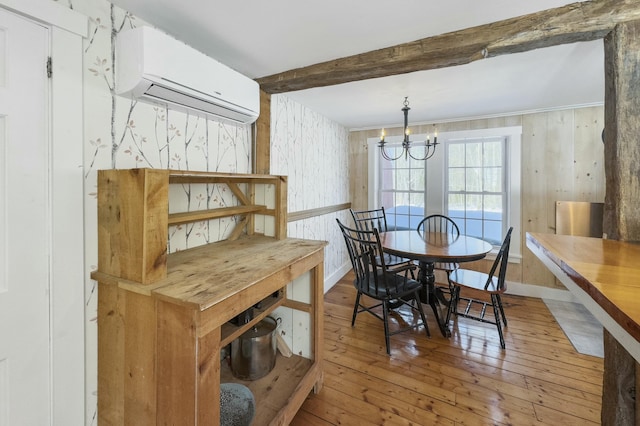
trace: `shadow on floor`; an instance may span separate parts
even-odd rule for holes
[[[543,299],[544,302],[574,347],[579,353],[596,356],[602,358],[604,354],[603,341],[603,327],[595,317],[580,303],[567,302]]]

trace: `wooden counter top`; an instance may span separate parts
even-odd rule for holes
[[[161,299],[184,305],[197,305],[201,311],[232,297],[261,281],[278,274],[295,276],[296,271],[290,270],[292,264],[296,264],[298,268],[306,268],[305,257],[310,260],[309,266],[317,261],[311,257],[323,250],[327,243],[323,241],[308,240],[288,238],[280,240],[259,235],[254,235],[231,241],[227,240],[173,253],[168,256],[167,265],[167,278],[150,285],[145,285],[115,277],[110,277],[97,271],[92,274],[93,278],[127,287],[131,290],[144,294],[153,294]]]
[[[640,245],[632,243],[594,238],[538,233],[527,233],[527,246],[600,321],[607,330],[640,362]]]

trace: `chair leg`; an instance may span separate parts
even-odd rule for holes
[[[457,314],[457,308],[459,301],[460,288],[451,284],[451,292],[450,303],[448,311],[447,310],[446,324],[449,324],[452,313],[455,317]]]
[[[504,313],[501,297],[498,293],[496,296],[498,303],[503,322],[505,327],[507,326],[507,321],[506,317]]]
[[[390,355],[390,338],[388,320],[388,303],[387,299],[382,301],[384,329],[385,337],[386,349],[387,355],[391,356]]]
[[[500,316],[500,302],[499,295],[495,294],[491,295],[492,304],[494,312],[495,320],[500,340],[500,344],[503,350],[506,347],[504,339],[503,334]]]
[[[447,281],[449,289],[449,299],[447,305],[446,303],[447,309],[447,313],[445,319],[445,324],[449,325],[450,320],[451,316],[451,312],[455,298],[455,287],[452,283],[450,277],[451,271],[446,270],[446,273],[447,277]]]
[[[361,296],[361,292],[359,291],[358,291],[355,302],[351,325],[354,326],[356,317],[358,312],[359,304]]]
[[[445,270],[445,271],[447,278],[448,289],[443,286],[436,287],[438,288],[437,296],[440,302],[444,305],[449,306],[452,294],[452,286],[450,278],[451,271],[449,270]],[[449,300],[446,299],[445,294],[448,290],[449,298]]]

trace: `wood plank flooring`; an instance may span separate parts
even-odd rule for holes
[[[391,336],[391,357],[386,356],[382,322],[367,313],[358,314],[354,328],[350,324],[355,295],[352,283],[353,275],[349,273],[325,295],[325,367],[324,385],[320,393],[309,395],[291,425],[596,425],[600,423],[603,362],[601,358],[577,353],[541,299],[505,296],[503,300],[508,323],[505,333],[506,350],[501,350],[495,326],[461,318],[451,323],[452,337],[446,340],[439,332],[430,309],[426,310],[431,337],[427,338],[423,328]],[[414,316],[405,310],[393,317],[399,323],[415,321]]]

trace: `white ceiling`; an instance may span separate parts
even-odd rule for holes
[[[393,2],[386,0],[326,0],[319,2],[292,0],[259,1],[161,0],[111,0],[117,5],[223,63],[250,77],[255,78],[457,30],[561,6],[572,2],[565,0],[402,0]],[[603,103],[604,96],[604,65],[602,41],[566,45],[482,60],[467,65],[292,92],[288,96],[315,111],[351,129],[373,128],[400,124],[402,102],[407,95],[411,104],[410,123],[433,122]]]

